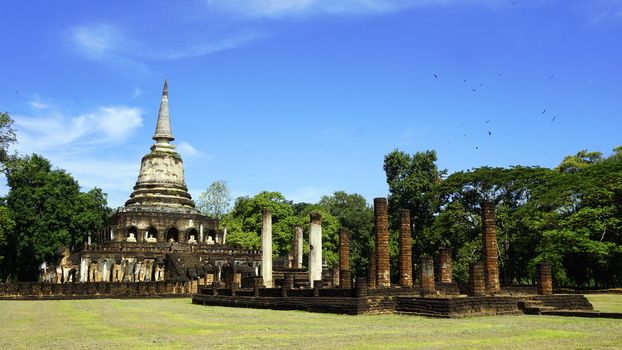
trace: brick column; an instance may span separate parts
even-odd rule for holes
[[[440,252],[440,283],[452,283],[452,252],[451,248],[443,248]]]
[[[470,278],[470,292],[469,296],[481,296],[486,294],[485,282],[484,273],[484,263],[480,261],[469,264]]]
[[[351,288],[351,272],[349,262],[349,232],[347,228],[342,227],[340,230],[340,246],[339,250],[340,254],[339,271],[339,283],[340,287],[345,288]]]
[[[497,248],[495,214],[495,207],[492,202],[484,201],[481,203],[482,215],[482,222],[483,232],[482,236],[483,240],[484,268],[486,287],[487,292],[492,294],[500,292]]]
[[[410,215],[410,211],[407,209],[401,209],[400,212],[400,280],[400,286],[405,287],[412,287],[413,283],[412,278],[412,243]]]
[[[386,288],[390,287],[390,268],[389,245],[388,223],[387,202],[387,198],[374,198],[374,205],[375,225],[376,233],[376,243],[377,281],[377,287]]]
[[[297,269],[302,268],[303,248],[303,230],[301,226],[295,226],[293,242],[292,246],[293,254],[293,267]]]
[[[420,287],[424,293],[428,293],[436,291],[435,290],[434,265],[433,258],[426,256],[420,257],[419,270],[419,279]]]
[[[546,262],[541,262],[536,265],[536,276],[537,290],[537,294],[542,295],[552,295],[553,293],[552,276],[551,269],[550,265]]]
[[[377,288],[377,282],[376,284],[377,278],[377,269],[376,252],[375,248],[371,251],[369,259],[368,284],[368,288]]]

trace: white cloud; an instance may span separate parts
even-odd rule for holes
[[[117,142],[125,140],[137,127],[142,126],[143,119],[141,115],[142,111],[138,108],[123,106],[107,106],[98,108],[91,112],[72,117],[70,117],[58,112],[49,113],[43,116],[30,117],[26,116],[14,116],[15,124],[19,143],[16,148],[20,151],[28,153],[52,149],[65,145],[74,144],[93,144],[113,141]]]
[[[219,38],[214,38],[204,43],[184,48],[172,50],[167,50],[168,53],[166,53],[160,57],[163,58],[172,60],[204,56],[209,55],[243,46],[250,42],[267,36],[267,34],[258,32],[245,32]]]
[[[81,53],[90,58],[101,58],[114,53],[119,50],[123,41],[123,36],[117,28],[109,24],[103,23],[93,25],[91,26],[82,26],[74,27],[69,30],[69,39],[76,49]]]
[[[583,3],[579,10],[584,13],[587,13],[591,22],[595,24],[608,23],[618,23],[622,22],[622,0],[590,0]]]
[[[135,87],[131,98],[134,99],[142,95],[143,93],[142,89],[139,87]]]
[[[182,155],[183,156],[191,157],[192,156],[196,156],[200,154],[200,151],[199,151],[188,142],[186,141],[182,141],[177,145],[177,149]]]
[[[173,60],[210,55],[242,46],[253,40],[265,37],[263,33],[248,31],[229,34],[219,36],[211,35],[206,36],[198,42],[190,43],[185,43],[181,40],[169,45],[160,41],[156,42],[149,42],[134,38],[120,27],[109,23],[98,23],[72,27],[66,30],[66,40],[72,50],[84,58],[104,63],[142,71],[146,70],[145,61]],[[133,98],[138,96],[143,92],[136,87]]]
[[[272,18],[297,17],[319,15],[360,15],[389,13],[420,6],[426,6],[464,4],[502,5],[508,2],[503,0],[207,0],[208,7],[213,13],[253,18]]]
[[[31,116],[14,116],[15,125],[18,142],[13,149],[22,154],[38,153],[49,159],[54,166],[67,170],[80,184],[85,189],[100,187],[108,194],[109,205],[115,207],[123,204],[136,180],[140,164],[140,155],[128,150],[126,142],[138,127],[143,125],[142,111],[138,108],[126,106],[105,106],[95,108],[91,111],[73,116],[54,110],[38,110]]]

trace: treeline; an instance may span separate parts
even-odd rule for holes
[[[497,237],[499,250],[501,279],[505,283],[532,283],[537,261],[547,261],[552,264],[554,279],[558,286],[586,288],[618,287],[622,285],[622,147],[617,147],[611,157],[604,158],[601,153],[581,151],[575,155],[566,157],[556,169],[519,166],[504,168],[483,167],[454,173],[448,176],[436,167],[436,155],[433,150],[412,155],[396,150],[385,157],[384,166],[390,191],[390,212],[395,224],[398,207],[410,208],[413,218],[413,247],[415,255],[426,254],[435,256],[441,247],[452,247],[454,251],[454,273],[459,280],[466,281],[469,263],[479,260],[481,256],[481,212],[480,203],[484,200],[493,202],[496,206]]]
[[[384,168],[389,187],[390,245],[393,279],[398,280],[398,210],[405,207],[411,211],[413,239],[413,257],[427,255],[436,257],[441,247],[451,247],[454,251],[454,277],[463,282],[468,281],[468,264],[481,259],[481,202],[485,200],[495,203],[501,279],[506,284],[532,284],[536,263],[545,260],[552,264],[556,285],[568,287],[620,287],[622,283],[622,147],[617,147],[612,156],[605,158],[600,153],[583,151],[567,157],[555,169],[519,166],[504,168],[483,167],[451,174],[438,169],[436,153],[432,150],[411,155],[396,149],[384,158]],[[273,250],[276,256],[285,256],[290,250],[295,225],[302,225],[307,233],[310,211],[322,213],[324,253],[327,264],[332,267],[338,260],[338,233],[340,225],[349,228],[351,236],[351,267],[357,275],[366,275],[369,255],[373,247],[373,209],[361,195],[336,192],[330,196],[324,196],[317,204],[293,203],[277,192],[262,192],[253,197],[240,197],[221,223],[229,228],[228,243],[248,248],[260,248],[261,209],[268,206],[273,212]]]
[[[51,263],[56,262],[58,251],[64,247],[74,250],[80,248],[86,240],[88,233],[94,233],[103,225],[110,213],[105,194],[98,188],[83,193],[78,183],[70,174],[60,169],[54,169],[48,160],[35,154],[29,156],[9,155],[7,149],[10,144],[15,142],[15,136],[11,127],[13,120],[5,113],[0,113],[0,165],[6,179],[9,190],[8,194],[0,199],[0,283],[9,280],[32,281],[37,280],[39,265],[44,262]]]
[[[398,209],[404,208],[411,210],[414,258],[425,254],[436,257],[441,247],[453,248],[455,279],[467,281],[468,264],[481,259],[481,230],[480,203],[484,200],[495,203],[501,279],[505,283],[532,283],[536,263],[545,260],[552,264],[556,286],[599,288],[622,286],[622,146],[618,146],[610,157],[603,157],[602,153],[582,151],[567,157],[555,169],[519,166],[504,168],[483,167],[451,174],[437,168],[436,152],[428,151],[411,154],[396,150],[386,155],[383,164],[389,189],[390,249],[393,279],[398,280]],[[54,262],[59,248],[79,249],[90,234],[102,227],[110,214],[105,195],[99,188],[83,193],[78,183],[65,171],[53,168],[49,161],[39,155],[23,156],[7,154],[8,146],[16,141],[9,115],[0,112],[0,169],[6,177],[9,193],[0,199],[0,279],[36,280],[39,263]],[[213,185],[200,199],[199,207],[221,219],[221,226],[228,229],[228,243],[246,248],[260,248],[261,214],[263,208],[271,208],[273,218],[273,251],[276,257],[291,252],[294,227],[299,224],[308,232],[310,211],[318,211],[322,216],[324,258],[330,267],[338,262],[339,229],[342,225],[350,230],[351,266],[355,275],[366,275],[370,253],[373,248],[373,209],[361,195],[338,191],[314,204],[292,202],[278,192],[262,192],[252,197],[238,197],[232,209],[228,210],[229,194],[224,182]]]

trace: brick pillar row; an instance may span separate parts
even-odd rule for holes
[[[349,259],[349,232],[347,228],[342,227],[340,231],[340,246],[339,250],[340,254],[339,271],[339,283],[340,287],[345,288],[351,288],[351,273]]]
[[[413,283],[412,278],[412,244],[410,215],[410,211],[407,209],[401,209],[400,212],[400,280],[400,286],[405,287],[412,287]]]
[[[492,294],[500,292],[497,248],[495,214],[495,208],[493,203],[488,201],[481,202],[482,216],[482,222],[483,232],[482,236],[483,240],[484,268],[485,279],[487,292]]]
[[[441,283],[452,283],[453,279],[452,278],[452,252],[451,248],[443,248],[440,252],[440,279]]]
[[[482,296],[486,294],[485,280],[484,275],[484,263],[480,261],[469,264],[469,277],[470,275],[469,286],[470,288],[469,295],[474,296]]]
[[[552,295],[553,293],[552,274],[550,265],[546,262],[541,262],[536,265],[536,276],[537,290],[537,294],[542,295]]]
[[[430,293],[435,291],[434,265],[434,261],[433,261],[432,257],[426,256],[420,257],[419,272],[419,276],[420,286],[424,294],[425,293]]]
[[[377,287],[384,288],[390,287],[390,268],[389,245],[388,221],[387,198],[375,198],[374,201],[375,226],[376,232],[376,244],[377,282]]]

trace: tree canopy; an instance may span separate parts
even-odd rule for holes
[[[622,147],[618,146],[610,157],[604,158],[601,153],[584,150],[566,158],[554,169],[518,166],[503,168],[482,167],[454,173],[436,182],[434,175],[436,156],[430,151],[409,156],[399,151],[394,151],[385,157],[385,167],[391,195],[395,204],[412,210],[414,226],[423,225],[413,232],[414,255],[436,255],[440,246],[451,246],[454,251],[454,273],[459,280],[466,281],[468,264],[481,258],[481,200],[492,201],[496,207],[497,234],[502,280],[506,283],[522,283],[532,281],[536,263],[545,260],[552,264],[555,282],[559,285],[573,287],[618,287],[622,285],[622,179]],[[413,165],[416,158],[427,158],[423,171]]]
[[[200,195],[197,205],[198,208],[203,214],[213,218],[221,219],[229,211],[232,199],[232,197],[226,181],[222,180],[217,180],[212,183],[207,190]]]
[[[5,247],[5,260],[3,264],[5,276],[13,272],[19,280],[32,280],[36,278],[38,265],[44,261],[52,263],[61,247],[75,249],[81,246],[86,240],[88,233],[93,233],[102,226],[110,212],[106,204],[106,196],[100,189],[96,188],[88,192],[81,192],[78,183],[64,170],[54,169],[48,160],[36,154],[31,156],[13,157],[6,165],[6,178],[10,190],[6,197],[6,210],[11,213],[14,224],[13,229],[7,231],[7,243]]]

